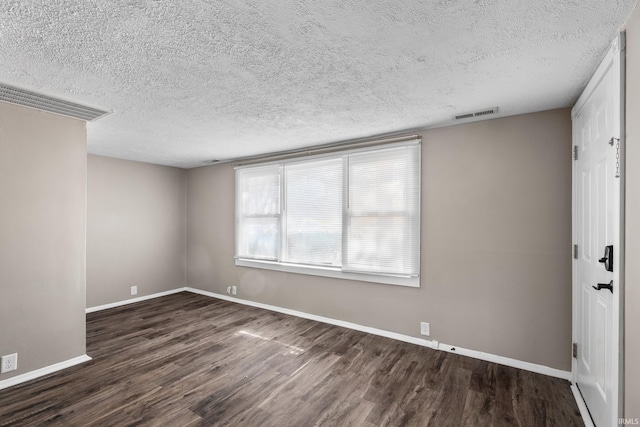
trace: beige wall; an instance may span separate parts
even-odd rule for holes
[[[98,156],[88,155],[87,247],[87,308],[175,289],[186,285],[186,171],[182,169]],[[131,286],[138,286],[138,295],[132,296],[130,292]]]
[[[626,177],[625,248],[626,252],[625,261],[626,266],[625,277],[625,416],[629,418],[640,418],[640,231],[640,174],[640,124],[638,120],[640,112],[640,11],[637,7],[626,26],[627,37],[626,98]]]
[[[85,122],[16,106],[0,102],[0,356],[18,352],[18,370],[0,375],[0,381],[85,354],[85,216],[86,194],[86,137]]]
[[[191,287],[224,294],[228,285],[239,285],[238,297],[418,337],[419,321],[431,322],[431,338],[441,342],[570,371],[571,313],[571,163],[570,159],[571,135],[570,109],[561,109],[444,128],[423,131],[422,236],[422,281],[419,289],[234,267],[234,174],[232,165],[216,165],[188,170],[188,255],[187,282]]]

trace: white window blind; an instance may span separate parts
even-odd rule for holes
[[[348,166],[347,237],[345,243],[347,248],[343,266],[344,270],[416,276],[419,271],[419,154],[417,145],[403,147],[349,155]]]
[[[382,146],[283,161],[266,165],[240,167],[236,169],[236,254],[237,264],[276,269],[273,265],[309,267],[309,274],[331,275],[336,278],[336,270],[347,277],[365,281],[370,275],[418,278],[420,270],[420,149],[419,139]],[[397,281],[373,280],[377,282],[403,284]],[[258,261],[255,265],[246,261]]]
[[[263,167],[257,167],[244,170],[238,175],[236,183],[236,231],[236,256],[241,257],[259,259],[278,260],[281,221],[280,216],[281,210],[280,167],[275,165]]]
[[[343,159],[330,159],[285,165],[285,204],[286,247],[282,259],[287,262],[317,265],[341,266],[342,257],[342,227]]]

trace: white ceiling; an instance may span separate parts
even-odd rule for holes
[[[499,105],[500,117],[572,105],[637,0],[360,0],[297,0],[179,0],[5,1],[0,6],[0,81],[113,110],[115,114],[88,124],[89,153],[187,168],[202,165],[206,159],[229,159],[449,123],[452,115]]]

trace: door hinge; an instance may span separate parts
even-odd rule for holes
[[[573,152],[572,156],[573,160],[578,160],[578,147],[579,146],[575,145],[573,147]]]
[[[578,356],[578,345],[577,343],[573,343],[572,346],[572,354],[573,358],[577,358]]]
[[[578,246],[579,245],[575,244],[573,246],[573,257],[574,259],[578,259]]]

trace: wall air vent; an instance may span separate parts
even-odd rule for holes
[[[13,86],[0,82],[0,101],[6,102],[39,110],[88,121],[93,121],[112,113],[112,111],[96,108],[25,89]]]
[[[460,114],[454,116],[454,120],[460,120],[476,118],[488,115],[498,114],[498,107],[494,107],[475,112]]]

